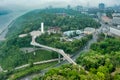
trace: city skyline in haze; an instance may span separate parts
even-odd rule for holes
[[[68,5],[70,5],[74,7],[75,6],[80,5],[85,7],[89,7],[87,6],[92,7],[98,7],[99,2],[100,3],[104,3],[107,7],[116,5],[120,5],[120,0],[18,0],[20,1],[14,0],[0,0],[0,5],[3,6],[8,7],[12,6],[10,7],[15,6],[20,6],[28,8],[36,8],[34,7],[38,8],[37,7],[41,8],[50,6],[51,5],[54,7],[64,7]]]

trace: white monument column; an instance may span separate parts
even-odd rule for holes
[[[44,23],[42,21],[41,26],[41,33],[44,33]]]

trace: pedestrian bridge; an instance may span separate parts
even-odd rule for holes
[[[54,51],[62,55],[68,62],[73,64],[76,65],[77,65],[65,52],[61,49],[54,48],[43,45],[40,44],[35,41],[35,40],[37,36],[32,36],[32,38],[31,45],[39,47],[44,48],[48,50]]]

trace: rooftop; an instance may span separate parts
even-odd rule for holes
[[[110,33],[115,34],[115,35],[120,36],[120,29],[118,29],[114,27],[110,27]]]
[[[112,23],[115,24],[120,24],[120,17],[115,17],[112,19]]]
[[[102,20],[105,22],[110,22],[112,20],[110,18],[106,16],[102,16]]]
[[[57,30],[61,30],[61,28],[59,27],[51,27],[47,30],[54,30],[52,29]]]
[[[96,29],[94,28],[88,27],[83,30],[85,31],[94,31]]]

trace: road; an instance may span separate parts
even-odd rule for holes
[[[100,31],[101,28],[100,28],[97,30],[96,31],[93,35],[93,38],[87,43],[86,44],[84,47],[77,52],[76,51],[75,55],[71,56],[72,60],[76,61],[76,60],[80,55],[82,52],[88,52],[90,49],[90,45],[96,42],[97,42],[98,36],[97,37],[98,33],[99,35],[98,30]],[[68,62],[64,61],[60,63],[59,63],[53,67],[59,67],[59,66],[67,63]]]

